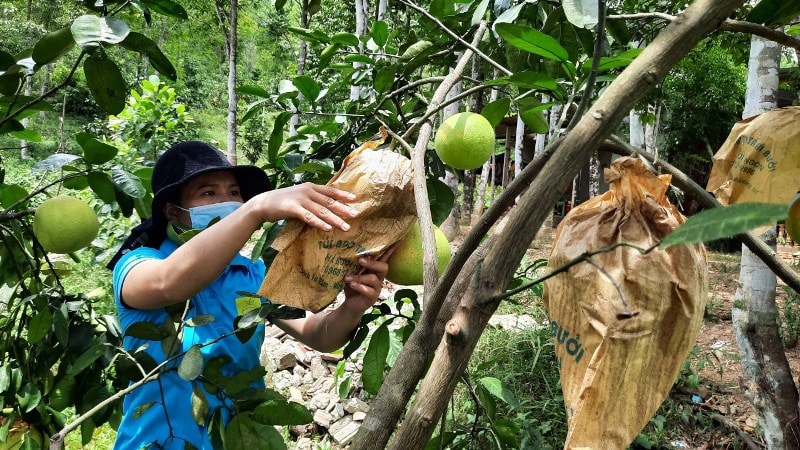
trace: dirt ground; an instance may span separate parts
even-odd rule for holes
[[[756,447],[765,448],[761,443],[757,417],[752,406],[743,394],[740,383],[743,374],[731,318],[731,310],[739,275],[740,253],[720,253],[710,251],[708,255],[709,289],[705,318],[696,343],[696,354],[693,360],[693,370],[700,375],[699,395],[702,400],[697,408],[703,408],[716,418],[717,431],[710,431],[701,426],[687,433],[673,448],[714,449],[742,448],[741,440],[733,437],[737,434],[741,437],[745,434],[751,438]],[[528,254],[530,258],[545,258],[549,255],[555,229],[544,226],[530,247]],[[778,245],[778,254],[789,264],[797,269],[800,265],[800,245]],[[796,343],[785,351],[795,380],[800,376],[800,349]],[[786,299],[785,284],[779,278],[776,301],[780,310]],[[688,391],[684,397],[692,397]]]

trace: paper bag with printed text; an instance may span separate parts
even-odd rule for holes
[[[327,184],[333,187],[356,194],[356,199],[347,204],[359,213],[356,217],[347,221],[351,228],[346,232],[336,229],[327,232],[310,226],[299,220],[289,220],[272,245],[278,252],[258,293],[273,302],[317,312],[332,303],[344,286],[344,276],[358,272],[357,258],[362,255],[379,255],[390,246],[401,239],[410,224],[416,219],[411,162],[404,156],[389,150],[374,150],[383,140],[366,143],[348,155],[340,169]]]
[[[548,264],[549,269],[555,269],[587,252],[614,247],[591,257],[591,262],[582,262],[545,282],[544,301],[551,321],[569,427],[565,449],[624,449],[630,445],[667,396],[689,351],[693,348],[703,316],[707,293],[706,251],[702,245],[676,246],[643,253],[633,246],[643,249],[652,247],[686,219],[665,198],[670,176],[654,176],[638,158],[620,158],[604,173],[611,190],[572,209],[559,225]]]
[[[789,107],[772,110],[736,123],[727,139],[714,156],[714,161],[707,187],[723,205],[749,202],[776,203],[788,204],[800,187],[800,107]],[[753,231],[757,235],[763,233],[770,226],[765,226]]]

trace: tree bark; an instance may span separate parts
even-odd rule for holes
[[[779,312],[775,302],[777,283],[776,274],[744,244],[742,250],[739,283],[735,296],[732,312],[732,319],[744,373],[742,384],[743,391],[756,409],[768,449],[800,449],[800,410],[798,406],[798,391],[793,379],[781,338],[778,324]],[[753,35],[751,43],[745,110],[743,114],[745,118],[765,112],[776,107],[776,92],[779,86],[778,71],[782,48],[778,44]],[[762,240],[774,250],[776,245],[776,236],[774,228],[761,235]]]
[[[230,162],[235,165],[237,164],[237,120],[238,96],[236,91],[238,46],[238,0],[230,0],[230,12],[229,37],[228,44],[229,48],[228,55],[228,81],[227,85],[228,97],[227,126],[227,155]]]
[[[367,27],[367,23],[368,7],[367,0],[355,0],[355,32],[356,36],[360,37],[366,33]],[[357,101],[360,97],[361,88],[357,85],[352,85],[350,91],[350,100]],[[353,67],[357,70],[362,64],[358,62],[354,62]],[[359,42],[359,52],[363,52],[363,44]]]
[[[734,8],[742,4],[743,0],[697,0],[690,5],[679,19],[663,30],[653,42],[609,87],[558,146],[553,156],[543,165],[542,174],[522,196],[519,204],[510,214],[503,232],[489,249],[485,258],[472,275],[470,286],[463,294],[450,291],[449,297],[458,297],[457,308],[452,318],[446,325],[446,335],[440,342],[433,362],[390,448],[405,450],[423,448],[429,439],[488,320],[499,304],[501,293],[512,276],[529,243],[533,238],[559,195],[597,148],[616,128],[628,111],[701,39],[720,25]],[[451,262],[433,296],[445,294],[447,277],[459,268]],[[396,362],[392,372],[407,372],[414,369]],[[373,439],[369,448],[384,448],[386,442]],[[372,421],[365,433],[376,431]],[[417,349],[404,348],[401,354]],[[383,385],[391,380],[388,376]]]
[[[298,76],[304,74],[308,50],[306,40],[300,40],[300,45],[298,55],[297,71],[296,72]],[[300,19],[300,28],[308,28],[310,19],[309,12],[309,0],[302,0],[301,4]],[[299,114],[295,111],[290,118],[288,132],[289,136],[295,136],[297,133],[297,127],[299,124]]]

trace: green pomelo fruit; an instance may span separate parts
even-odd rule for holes
[[[495,135],[494,130],[489,121],[480,114],[469,112],[462,112],[449,117],[438,127],[434,140],[435,151],[443,162],[457,169],[470,170],[480,167],[492,156],[495,146]]]
[[[387,280],[400,285],[423,285],[423,261],[422,238],[419,223],[417,222],[409,228],[400,245],[388,259],[389,270],[386,276]],[[451,249],[448,241],[444,234],[438,227],[434,226],[434,233],[437,251],[437,271],[440,276],[451,259]]]
[[[96,214],[90,206],[81,200],[67,196],[58,196],[47,200],[38,207],[33,217],[33,232],[46,251],[53,253],[70,253],[85,247],[91,243],[97,235],[99,230],[99,222]]]
[[[794,242],[800,242],[800,193],[798,193],[792,200],[789,205],[788,217],[785,222],[785,227],[786,231]]]

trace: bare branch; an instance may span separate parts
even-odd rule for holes
[[[773,41],[800,51],[800,39],[788,35],[780,31],[758,24],[750,22],[731,19],[726,19],[719,28],[720,30],[755,35]],[[608,16],[608,20],[634,20],[651,19],[655,18],[671,22],[677,19],[676,17],[665,13],[656,12],[650,13],[621,14]]]

